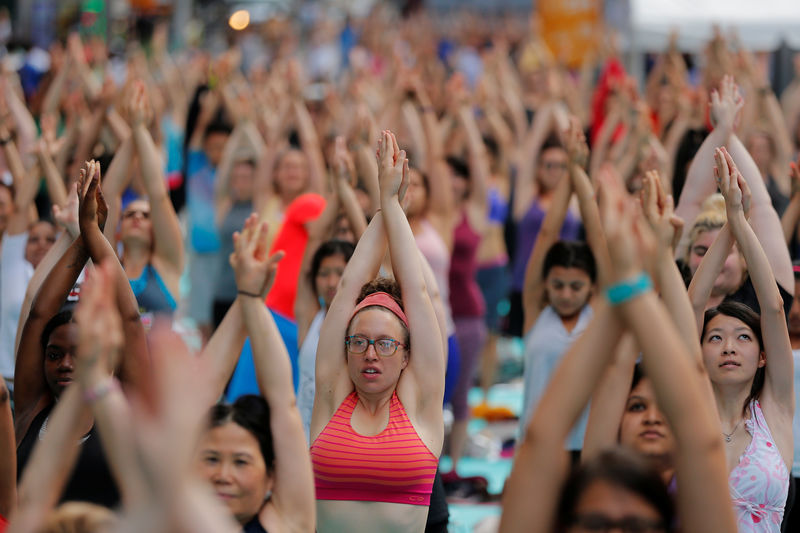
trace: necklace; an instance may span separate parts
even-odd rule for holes
[[[734,433],[735,433],[739,426],[742,420],[741,418],[734,427],[730,434],[726,433],[723,430],[722,434],[724,435],[725,441],[726,443],[730,443],[732,441]]]
[[[44,421],[39,431],[38,436],[39,441],[43,440],[48,428],[49,414]],[[86,442],[89,438],[91,434],[87,434],[79,440],[77,444],[80,445]]]

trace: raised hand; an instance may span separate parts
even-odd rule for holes
[[[53,204],[53,218],[58,225],[68,232],[73,239],[77,237],[80,233],[79,222],[79,198],[77,192],[77,182],[73,182],[67,197],[67,202],[63,207]]]
[[[605,165],[599,173],[598,179],[602,201],[600,203],[601,218],[606,235],[612,266],[612,281],[618,281],[628,279],[642,271],[643,267],[643,258],[652,253],[654,247],[653,236],[642,222],[635,200],[630,197],[624,187],[621,179],[611,165]]]
[[[726,74],[722,80],[719,90],[712,90],[711,95],[711,121],[715,128],[720,127],[730,132],[737,126],[740,113],[744,105],[744,101],[732,76]]]
[[[345,140],[343,136],[337,136],[335,140],[333,160],[336,177],[344,180],[355,188],[357,178],[355,170],[355,166],[352,157],[347,148]]]
[[[142,125],[147,125],[150,121],[152,114],[145,91],[145,87],[143,81],[137,80],[134,85],[127,108],[132,127],[136,127]]]
[[[715,149],[715,162],[714,173],[717,184],[726,202],[726,209],[728,216],[728,220],[732,221],[738,213],[742,212],[746,218],[749,214],[751,200],[749,187],[726,149],[724,147]]]
[[[108,207],[104,198],[100,184],[100,164],[93,160],[86,162],[80,172],[78,183],[77,193],[79,200],[79,213],[78,222],[82,233],[90,229],[91,225],[95,225],[103,231],[107,217],[108,211]]]
[[[198,118],[198,124],[208,125],[212,121],[220,103],[220,98],[218,93],[214,90],[209,90],[202,94],[199,99],[200,111]]]
[[[378,145],[377,157],[379,170],[378,174],[381,198],[385,200],[397,195],[399,199],[403,195],[408,186],[408,163],[405,151],[399,149],[394,134],[390,131],[384,130]]]
[[[682,219],[674,214],[674,201],[672,195],[665,194],[658,172],[653,170],[646,172],[641,193],[641,202],[644,216],[656,236],[661,250],[674,250],[680,240],[684,223]]]
[[[106,261],[87,275],[86,281],[82,284],[80,301],[75,312],[75,319],[78,325],[78,344],[76,354],[76,371],[78,378],[86,386],[90,386],[100,380],[109,376],[116,364],[116,359],[124,340],[121,320],[117,307],[114,285],[115,266]]]
[[[257,214],[251,214],[245,222],[242,232],[237,232],[233,234],[234,250],[229,257],[229,261],[234,271],[238,292],[247,295],[265,297],[274,281],[278,263],[284,256],[284,252],[280,251],[270,256],[267,249],[268,239],[268,227],[266,222],[259,223]]]
[[[571,116],[569,122],[569,127],[564,133],[564,139],[569,159],[571,163],[577,165],[581,168],[585,168],[589,158],[589,149],[587,145],[585,135],[576,116]]]

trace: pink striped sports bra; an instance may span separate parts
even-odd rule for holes
[[[380,434],[373,436],[363,436],[353,430],[350,420],[358,399],[354,390],[341,404],[334,415],[312,445],[310,451],[315,480],[316,498],[321,500],[369,501],[421,505],[429,505],[438,459],[422,441],[416,432],[395,392],[391,398],[389,422]]]

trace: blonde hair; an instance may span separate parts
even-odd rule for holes
[[[684,260],[687,264],[691,249],[695,242],[701,234],[710,231],[721,229],[727,221],[724,197],[720,193],[715,193],[708,197],[701,206],[701,209],[694,222],[689,233],[689,243]]]
[[[117,523],[116,515],[108,508],[98,505],[85,502],[68,502],[59,506],[51,513],[38,533],[93,533],[110,532],[114,530]]]

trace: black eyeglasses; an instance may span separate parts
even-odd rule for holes
[[[388,338],[370,339],[360,335],[352,335],[345,337],[345,343],[351,353],[356,354],[361,354],[365,353],[370,345],[373,345],[377,354],[382,357],[388,357],[393,355],[399,346],[406,347],[405,345],[394,339]]]
[[[602,532],[606,533],[614,530],[618,530],[624,533],[662,533],[667,530],[662,520],[631,516],[615,520],[600,514],[585,514],[575,516],[572,522],[572,526],[584,531],[591,532]]]

